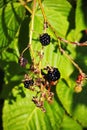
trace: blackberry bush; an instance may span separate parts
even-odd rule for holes
[[[0,88],[1,88],[0,95],[1,101],[4,99],[4,104],[1,102],[0,107],[2,120],[0,122],[0,129],[3,124],[3,129],[8,130],[18,129],[22,129],[37,130],[42,128],[45,130],[49,130],[53,129],[55,130],[59,129],[82,130],[82,127],[85,128],[87,127],[87,82],[84,82],[87,76],[82,76],[82,74],[87,72],[87,47],[86,49],[87,43],[87,4],[86,0],[50,0],[12,0],[8,0],[8,2],[4,2],[4,0],[0,0],[0,17],[1,15],[0,24],[0,32],[1,36],[0,41],[0,65],[1,69],[5,71],[5,76],[3,84]],[[49,68],[45,68],[48,70],[43,70],[44,74],[41,73],[41,69],[48,65],[49,65]],[[41,108],[45,112],[46,109],[46,115],[35,106]],[[24,73],[29,74],[23,80]],[[28,60],[28,64],[26,67],[27,60],[22,56],[25,56]],[[18,64],[18,57],[21,56],[19,60],[20,67]],[[86,36],[83,42],[82,40],[84,35]],[[61,76],[59,71],[58,69],[59,67],[61,71]],[[58,65],[58,68],[53,67]],[[33,65],[30,69],[31,63]],[[59,80],[57,80],[61,77],[59,76],[63,77]],[[33,82],[31,79],[34,79],[34,84]],[[21,80],[24,81],[22,85]],[[57,82],[59,84],[53,84]],[[23,89],[23,85],[26,89]],[[38,37],[39,33],[41,35]],[[51,105],[48,103],[52,103]],[[24,121],[24,125],[22,125]],[[80,40],[82,43],[81,45]]]

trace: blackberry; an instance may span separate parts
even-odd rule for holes
[[[43,33],[45,34],[40,35],[39,39],[42,45],[45,46],[50,44],[50,35],[46,34],[48,33]]]
[[[46,77],[49,82],[53,81],[57,81],[60,77],[60,73],[57,68],[52,68],[52,70],[48,70],[48,72],[46,76]]]
[[[32,78],[31,80],[25,80],[24,83],[24,87],[26,88],[30,88],[28,87],[33,86],[34,82]]]

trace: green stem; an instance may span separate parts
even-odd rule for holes
[[[65,51],[65,50],[62,49],[60,45],[59,47],[61,53],[62,52],[71,62],[78,70],[80,74],[84,74],[82,70],[78,65],[79,64],[76,64],[73,60]]]
[[[34,60],[34,54],[32,46],[32,39],[34,26],[34,22],[35,10],[36,4],[36,0],[34,0],[33,5],[32,13],[31,20],[30,30],[29,43],[29,49],[31,52],[32,60]]]
[[[42,12],[44,20],[44,24],[45,22],[46,24],[47,20],[44,9],[42,5],[41,0],[38,0],[38,2]]]
[[[25,1],[21,0],[18,1],[22,4],[20,5],[23,5],[32,15],[32,10],[27,6]],[[30,2],[32,0],[28,1]]]

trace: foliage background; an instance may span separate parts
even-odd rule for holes
[[[57,44],[56,39],[52,31],[48,28],[47,32],[49,33],[52,39],[51,44],[44,49],[44,58],[42,64],[43,67],[47,65],[45,61],[47,61],[50,65],[58,67],[61,73],[61,78],[59,82],[55,88],[53,88],[54,94],[55,92],[54,100],[53,104],[49,104],[45,101],[45,107],[48,112],[44,113],[38,108],[34,105],[32,101],[31,102],[32,97],[35,93],[25,89],[21,82],[27,70],[19,66],[18,59],[22,50],[27,46],[29,39],[29,32],[31,19],[30,15],[22,5],[16,0],[1,0],[0,3],[0,116],[0,120],[1,124],[0,125],[0,129],[9,130],[39,130],[68,130],[81,130],[87,128],[87,82],[83,87],[83,91],[77,95],[74,91],[75,82],[78,72],[71,63],[65,56],[60,54],[59,50],[57,48]],[[42,2],[47,18],[50,23],[54,28],[58,34],[60,36],[71,41],[79,41],[83,42],[83,41],[87,40],[87,34],[84,32],[87,28],[87,0],[77,0],[79,1],[71,0],[43,0]],[[63,47],[68,54],[73,57],[74,61],[79,64],[83,71],[87,74],[87,47],[80,47],[69,44],[68,46],[66,43],[61,43]],[[35,33],[33,35],[32,45],[35,51],[41,49],[41,45],[38,39],[39,35],[43,32],[43,17],[37,1],[37,5],[35,14],[34,29]],[[30,53],[28,50],[25,54],[25,56],[28,60],[30,66],[31,60]],[[30,7],[32,6],[32,2],[29,2],[28,5]],[[36,60],[38,60],[36,56]]]

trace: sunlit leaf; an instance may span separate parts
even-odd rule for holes
[[[87,127],[87,105],[86,101],[87,89],[86,90],[87,83],[83,87],[83,91],[77,95],[74,91],[75,82],[78,71],[68,58],[63,54],[61,54],[59,48],[57,39],[54,33],[57,33],[57,35],[65,39],[69,39],[70,41],[81,40],[82,35],[81,32],[87,28],[86,5],[86,1],[78,0],[76,5],[70,0],[43,0],[42,3],[48,22],[51,24],[51,29],[49,25],[46,31],[51,37],[51,41],[49,45],[42,48],[39,38],[40,34],[44,33],[43,27],[44,19],[40,8],[38,3],[35,12],[34,21],[34,29],[30,30],[31,20],[31,16],[19,2],[15,0],[11,1],[12,0],[7,0],[6,2],[1,0],[0,3],[0,18],[1,16],[0,23],[0,53],[1,51],[0,60],[0,67],[5,73],[5,77],[3,77],[4,81],[2,89],[0,95],[0,99],[4,99],[3,112],[2,116],[3,122],[3,128],[6,130],[18,130],[16,129],[23,130],[54,130],[82,130],[82,127]],[[60,70],[61,77],[58,82],[57,86],[53,86],[52,90],[54,93],[54,100],[52,104],[44,103],[46,109],[46,113],[42,112],[40,109],[36,107],[32,101],[32,98],[36,93],[24,88],[22,83],[25,73],[29,73],[29,67],[31,64],[31,59],[34,55],[34,61],[36,65],[39,61],[41,63],[39,67],[41,69],[49,65],[50,66],[56,67]],[[87,70],[87,60],[86,56],[87,52],[87,47],[82,47],[84,48],[74,46],[70,44],[67,44],[63,42],[59,42],[65,51],[68,56],[73,58],[75,61],[82,69],[86,74]],[[32,31],[33,35],[31,47],[32,45],[32,53],[29,49],[24,53],[24,57],[28,59],[28,67],[23,68],[18,64],[18,60],[21,53],[29,43],[30,34],[28,33]],[[40,58],[39,53],[43,51],[43,58]],[[33,4],[28,3],[29,7]]]
[[[86,97],[87,93],[87,89],[86,86],[84,86],[83,91],[80,93],[79,94],[74,92],[74,85],[76,84],[72,84],[72,88],[69,88],[69,87],[65,82],[61,80],[57,86],[57,90],[56,88],[58,96],[59,97],[61,102],[63,106],[70,115],[74,117],[73,118],[77,120],[85,127],[87,127],[87,117],[86,119],[87,113],[87,104],[86,99],[87,101],[87,95]]]
[[[60,124],[61,124],[64,112],[63,108],[62,108],[56,100],[55,99],[53,104],[51,104],[45,103],[46,113],[42,112],[39,107],[38,109],[31,100],[32,100],[32,96],[36,95],[32,92],[28,90],[23,89],[23,87],[19,86],[20,87],[15,87],[9,95],[8,99],[5,101],[3,111],[3,121],[4,121],[3,125],[5,130],[8,130],[23,129],[27,130],[25,129],[32,130],[30,129],[43,130],[47,129],[49,130],[51,129],[56,130],[58,129]]]
[[[0,23],[0,34],[1,38],[0,43],[0,49],[3,49],[4,47],[8,47],[8,46],[14,39],[17,33],[21,23],[23,17],[24,11],[23,7],[18,3],[9,3],[11,4],[7,4],[7,6],[5,6],[2,8],[0,8],[0,18],[1,16]]]
[[[86,0],[82,1],[84,0],[77,0],[76,13],[76,36],[78,39],[78,35],[80,31],[85,30],[87,29],[87,14],[86,16],[87,12],[87,1]]]
[[[59,129],[64,130],[82,130],[82,128],[80,124],[75,121],[75,120],[70,117],[65,115],[63,119],[63,121],[61,125],[61,128]]]

